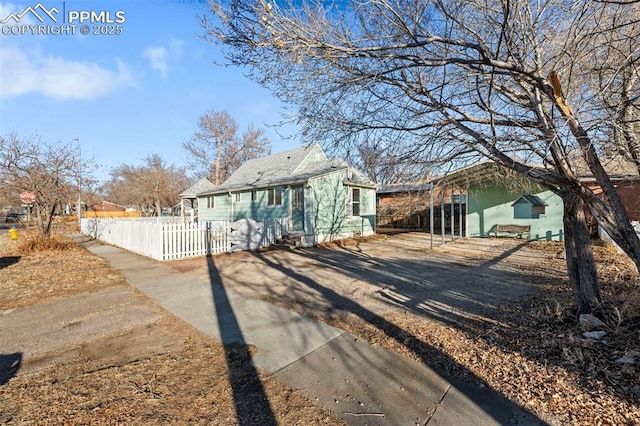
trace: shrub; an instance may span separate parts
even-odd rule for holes
[[[28,236],[18,244],[17,250],[19,253],[24,255],[37,252],[46,251],[58,251],[67,250],[75,248],[78,245],[71,239],[61,235],[53,234],[49,236],[35,235],[30,235]]]

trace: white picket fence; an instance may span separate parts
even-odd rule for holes
[[[81,220],[81,232],[96,239],[157,260],[172,260],[225,253],[233,251],[254,249],[271,245],[288,232],[288,218],[267,220],[262,222],[243,220],[233,223],[227,221],[192,222],[160,220],[133,220],[129,218],[87,218]]]
[[[616,248],[618,252],[622,253],[623,251],[613,240],[604,230],[604,229],[599,226],[598,229],[599,237],[604,241],[611,244]],[[639,238],[640,238],[640,221],[631,221],[631,223],[635,230]]]

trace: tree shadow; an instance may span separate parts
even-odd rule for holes
[[[546,424],[528,410],[514,403],[498,392],[492,389],[481,379],[472,372],[439,349],[430,345],[423,341],[419,337],[391,322],[375,312],[323,285],[311,278],[282,263],[272,260],[272,256],[266,256],[262,253],[258,252],[252,254],[266,265],[294,280],[302,284],[310,290],[331,303],[330,309],[344,311],[352,314],[381,331],[389,337],[412,352],[423,364],[433,368],[439,375],[443,377],[470,400],[480,407],[500,424],[508,424],[515,420],[511,416],[515,413],[525,413],[529,422],[540,424]],[[298,255],[307,257],[317,255],[317,251],[310,250]],[[384,264],[385,262],[378,259],[365,259],[366,263],[372,261]],[[346,264],[339,261],[332,266],[344,268]],[[456,377],[452,376],[452,371],[448,370],[447,365],[454,366]],[[444,312],[437,318],[447,320],[447,316]],[[460,326],[460,321],[449,319],[450,322]],[[447,360],[439,364],[434,360]],[[465,379],[460,381],[459,376]]]
[[[258,373],[251,359],[250,347],[247,345],[220,275],[212,257],[207,257],[207,263],[213,301],[222,343],[224,346],[231,387],[239,425],[273,425],[277,424],[276,420]]]
[[[527,288],[520,283],[534,280],[537,276],[522,272],[515,274],[509,271],[502,271],[493,269],[499,262],[517,251],[521,246],[499,255],[500,259],[494,259],[474,266],[453,261],[444,262],[440,259],[385,259],[379,256],[373,257],[366,252],[348,248],[319,250],[311,249],[297,254],[350,279],[365,281],[375,288],[375,298],[436,320],[466,332],[477,331],[497,311],[499,304],[513,297],[526,294]]]
[[[0,257],[0,269],[2,269],[12,265],[18,263],[21,258],[20,256],[3,256],[5,257]]]
[[[11,378],[15,376],[19,370],[21,366],[23,354],[19,352],[8,354],[0,354],[0,386],[8,382]]]

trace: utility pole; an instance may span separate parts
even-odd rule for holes
[[[76,204],[77,214],[78,226],[82,225],[81,224],[81,219],[82,215],[81,210],[81,170],[82,166],[81,157],[81,145],[78,137],[72,139],[77,142],[79,155],[78,158],[78,177],[77,200],[77,206]]]

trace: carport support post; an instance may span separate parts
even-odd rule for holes
[[[445,217],[444,196],[444,186],[442,186],[441,189],[440,199],[441,221],[441,240],[443,246],[445,243]]]
[[[434,224],[434,215],[433,206],[434,202],[433,189],[433,185],[434,184],[430,185],[430,222],[430,248],[433,249],[433,244]]]
[[[451,187],[450,192],[450,218],[451,218],[450,222],[451,230],[450,229],[451,235],[451,240],[455,242],[455,219],[454,204],[453,200],[454,200],[453,194],[454,196],[454,191],[453,187]]]
[[[459,235],[461,239],[463,236],[463,219],[462,204],[462,200],[463,194],[461,189],[459,192]]]

